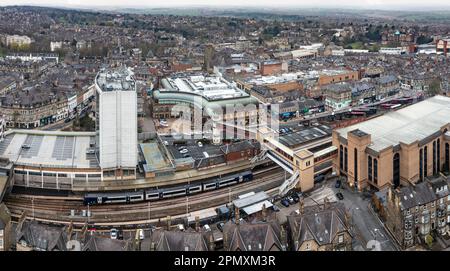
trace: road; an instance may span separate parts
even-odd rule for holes
[[[335,192],[341,192],[345,198],[342,201],[351,215],[352,217],[352,223],[355,228],[355,233],[360,238],[362,243],[366,245],[362,246],[364,250],[372,250],[366,247],[368,242],[374,243],[378,242],[382,251],[393,251],[397,250],[393,240],[392,240],[379,219],[369,208],[370,198],[363,198],[364,196],[360,193],[351,190],[345,184],[343,188],[337,189],[334,187],[334,183],[326,184]]]
[[[371,248],[367,248],[369,242],[371,243],[379,242],[381,250],[391,251],[398,250],[376,215],[369,210],[369,199],[365,199],[360,193],[350,191],[348,188],[338,189],[334,187],[335,183],[333,182],[328,182],[317,186],[314,190],[307,195],[304,202],[306,206],[312,206],[318,204],[323,204],[325,197],[331,202],[339,201],[336,196],[336,192],[341,192],[345,198],[342,201],[348,211],[353,218],[352,222],[354,226],[355,237],[353,243],[353,249],[361,251],[366,250],[372,250]],[[299,208],[299,204],[295,204],[288,207],[284,207],[278,202],[276,205],[280,208],[280,212],[276,215],[281,223],[286,222],[286,217]]]

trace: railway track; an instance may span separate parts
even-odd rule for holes
[[[81,198],[60,199],[56,197],[50,198],[34,198],[30,196],[12,195],[6,198],[5,202],[11,212],[13,217],[17,218],[25,211],[28,219],[34,219],[52,223],[67,224],[72,221],[75,224],[84,224],[88,219],[90,223],[107,225],[128,224],[132,223],[141,224],[142,221],[156,221],[164,218],[168,216],[177,217],[185,215],[190,212],[221,205],[235,199],[240,194],[252,191],[270,191],[279,186],[284,180],[284,172],[279,169],[272,171],[266,171],[257,173],[259,177],[251,181],[224,188],[187,197],[182,197],[151,202],[143,202],[131,204],[118,204],[98,205],[90,207],[91,217],[87,218],[79,215],[71,216],[70,213],[72,209],[77,213],[88,208],[82,204]]]

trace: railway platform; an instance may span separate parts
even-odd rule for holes
[[[175,185],[198,181],[200,180],[218,176],[242,171],[249,170],[258,165],[266,163],[267,161],[261,161],[254,163],[250,163],[252,162],[247,160],[234,163],[232,165],[215,167],[205,170],[199,170],[193,169],[176,172],[172,175],[160,176],[156,178],[146,179],[143,178],[134,180],[117,180],[93,182],[74,182],[72,191],[76,192],[95,191],[134,190],[135,189],[150,188]]]

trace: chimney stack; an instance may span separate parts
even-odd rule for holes
[[[238,225],[239,225],[240,221],[239,221],[240,219],[239,208],[235,207],[235,224]]]
[[[262,218],[265,223],[267,220],[267,211],[266,206],[267,205],[263,204],[262,209]]]
[[[214,251],[215,249],[215,245],[213,235],[210,231],[209,236],[209,240],[208,238],[209,242],[208,242],[209,244],[209,251]]]
[[[304,201],[302,197],[299,202],[299,208],[300,206],[299,210],[300,214],[304,214]]]
[[[171,216],[167,216],[167,230],[170,231],[171,225]]]
[[[282,246],[283,250],[286,250],[287,242],[287,237],[286,232],[283,226],[281,226],[280,233],[280,239]]]
[[[224,229],[223,238],[223,249],[224,251],[228,251],[228,235],[226,231]]]

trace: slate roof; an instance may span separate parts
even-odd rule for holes
[[[16,241],[24,240],[30,246],[36,249],[48,251],[61,250],[66,250],[66,243],[68,240],[66,232],[65,227],[51,226],[39,223],[36,221],[25,221],[20,231],[16,236]]]
[[[339,232],[348,231],[345,220],[345,208],[343,204],[339,203],[332,203],[329,207],[322,210],[315,206],[305,208],[304,213],[302,214],[288,216],[288,222],[292,232],[292,238],[294,242],[298,242],[300,246],[304,241],[315,240],[320,246],[330,244]]]
[[[209,233],[197,232],[191,229],[189,229],[185,231],[177,231],[157,230],[153,231],[150,237],[142,242],[141,250],[150,250],[152,242],[156,251],[207,251],[209,250],[207,238]]]
[[[225,224],[223,232],[227,235],[227,238],[224,237],[224,243],[226,238],[228,243],[223,245],[230,251],[280,251],[286,248],[282,243],[281,238],[281,227],[275,221],[267,222],[248,223],[242,222],[238,225],[230,221]]]

